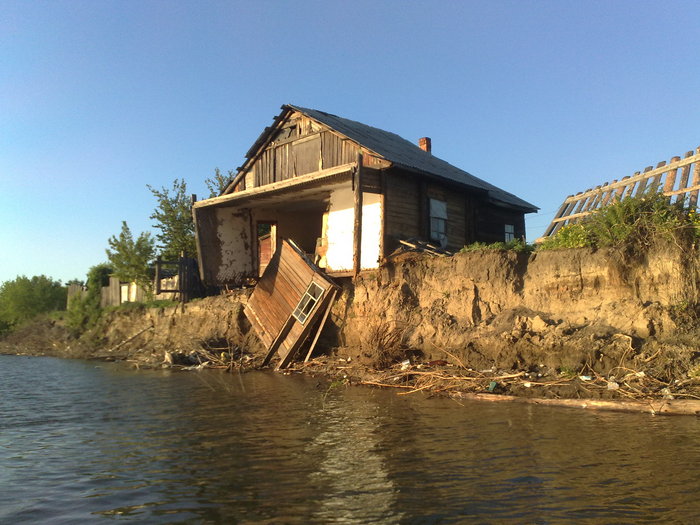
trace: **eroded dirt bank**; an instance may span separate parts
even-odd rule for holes
[[[612,252],[581,249],[528,254],[502,251],[481,251],[440,258],[409,253],[398,255],[380,269],[343,282],[344,294],[335,306],[321,341],[325,356],[302,368],[352,381],[393,386],[407,390],[491,392],[541,397],[602,398],[700,398],[700,352],[697,344],[698,264],[671,245],[652,250],[633,264]],[[208,298],[184,306],[159,309],[118,310],[105,316],[99,328],[79,341],[69,339],[56,327],[47,327],[47,337],[53,337],[43,352],[54,355],[127,359],[141,366],[192,365],[207,357],[253,367],[264,353],[242,311],[248,293]],[[5,343],[38,354],[33,335],[19,332]],[[196,360],[186,357],[197,350]]]

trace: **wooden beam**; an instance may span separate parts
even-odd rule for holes
[[[386,243],[385,239],[386,233],[386,219],[387,215],[386,210],[386,191],[387,187],[386,180],[386,173],[383,169],[379,174],[380,182],[380,237],[379,258],[382,262],[386,257]]]
[[[319,324],[317,331],[308,351],[304,361],[305,363],[308,362],[319,338],[323,328],[329,315],[338,293],[338,289],[333,289],[330,295],[326,309],[322,318]]]
[[[293,325],[295,321],[295,319],[291,313],[285,322],[280,331],[275,338],[268,349],[268,352],[261,366],[266,366],[272,358],[280,346],[287,336]]]
[[[355,167],[355,163],[349,163],[312,173],[290,178],[285,180],[253,188],[200,201],[194,204],[194,209],[225,204],[272,191],[285,189],[313,181],[320,180],[351,171]]]
[[[358,153],[356,165],[353,179],[354,193],[354,217],[353,240],[353,270],[355,275],[359,274],[361,267],[361,250],[362,228],[362,209],[363,205],[362,184],[362,154]]]

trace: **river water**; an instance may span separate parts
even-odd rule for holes
[[[154,523],[700,523],[700,421],[694,418],[589,412],[573,409],[456,401],[357,387],[331,386],[314,378],[255,372],[241,375],[210,372],[135,371],[119,364],[0,355],[0,523],[93,523],[110,520]]]

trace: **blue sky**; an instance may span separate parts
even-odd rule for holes
[[[564,197],[681,154],[700,145],[700,75],[698,67],[700,3],[632,1],[290,1],[3,1],[0,5],[0,281],[42,273],[61,280],[84,277],[89,267],[106,260],[107,239],[118,232],[124,219],[135,233],[150,229],[154,200],[146,185],[169,186],[176,177],[186,179],[190,192],[205,195],[204,181],[216,167],[226,170],[239,167],[248,148],[285,102],[315,108],[392,131],[410,140],[431,136],[434,154],[541,207],[540,214],[526,216],[530,241],[541,234]]]

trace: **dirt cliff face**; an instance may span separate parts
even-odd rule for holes
[[[216,353],[233,351],[236,347],[246,347],[250,351],[260,353],[262,349],[251,331],[251,327],[242,311],[248,295],[242,292],[237,294],[206,298],[181,305],[162,308],[148,308],[118,309],[106,314],[93,332],[93,345],[99,349],[95,352],[99,357],[134,358],[142,363],[154,365],[162,363],[167,359],[166,354],[187,354],[202,347]]]
[[[355,280],[354,288],[347,284],[342,304],[335,306],[334,315],[344,345],[351,356],[371,360],[377,358],[376,348],[385,345],[385,350],[400,355],[400,347],[419,351],[426,360],[458,358],[467,366],[475,368],[530,369],[534,367],[578,370],[587,365],[592,370],[608,373],[611,368],[632,365],[632,359],[642,359],[651,348],[648,343],[671,338],[681,329],[674,320],[674,313],[698,301],[696,278],[689,270],[685,255],[672,247],[665,246],[649,252],[643,260],[625,263],[616,252],[590,249],[551,251],[529,254],[501,251],[469,252],[441,258],[406,254],[396,258],[374,273],[364,274]]]
[[[700,376],[700,354],[695,343],[698,323],[695,306],[699,304],[697,264],[673,246],[650,250],[644,258],[631,262],[615,252],[584,249],[540,252],[531,255],[506,251],[481,251],[442,257],[405,253],[392,258],[376,272],[367,272],[355,279],[339,280],[343,288],[317,349],[381,368],[409,357],[415,362],[442,360],[476,370],[524,370],[550,376],[554,373],[617,375],[622,371],[647,372],[670,381],[678,377]],[[259,357],[265,353],[243,312],[250,289],[225,296],[212,297],[171,308],[121,308],[105,315],[96,330],[80,341],[71,340],[52,326],[49,349],[41,352],[72,357],[101,357],[135,360],[142,364],[159,365],[177,355],[185,355],[199,349],[234,354],[236,347]],[[31,339],[17,334],[8,351]],[[25,351],[35,354],[42,344],[38,343]]]

